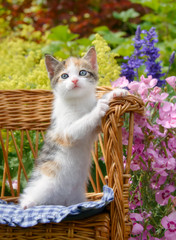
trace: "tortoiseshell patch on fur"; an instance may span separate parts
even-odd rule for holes
[[[50,142],[54,142],[53,143],[58,145],[62,147],[68,147],[72,146],[72,144],[71,140],[67,135],[65,138],[60,136],[56,134],[54,135],[52,131],[49,132],[48,130],[48,137]]]
[[[56,142],[60,145],[64,147],[68,147],[72,146],[71,142],[67,136],[65,139],[64,139],[58,136],[53,140]]]
[[[60,168],[58,163],[54,161],[46,161],[48,162],[44,162],[40,167],[40,169],[41,173],[49,177],[55,177],[57,174]]]

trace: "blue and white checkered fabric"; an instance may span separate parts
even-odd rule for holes
[[[19,205],[12,204],[12,203],[8,204],[4,201],[0,199],[0,224],[7,224],[10,226],[30,227],[38,224],[39,223],[47,223],[52,222],[59,223],[64,219],[68,220],[73,219],[82,219],[86,217],[95,215],[97,213],[102,212],[105,207],[108,204],[114,199],[114,194],[112,189],[107,186],[104,186],[103,189],[104,194],[101,200],[97,201],[85,202],[73,205],[67,207],[58,205],[45,205],[33,207],[25,210],[21,209]]]

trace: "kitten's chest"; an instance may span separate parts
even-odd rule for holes
[[[60,104],[59,106],[55,106],[53,110],[53,115],[55,123],[56,129],[58,129],[62,130],[69,126],[81,118],[85,115],[92,111],[92,110],[96,103],[94,102],[90,104],[84,105],[80,102],[79,104],[74,105],[70,105]]]
[[[65,129],[78,120],[86,114],[86,112],[70,111],[64,111],[61,113],[57,116],[56,115],[55,122],[55,129],[56,131],[59,130],[61,131]]]

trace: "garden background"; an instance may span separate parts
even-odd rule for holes
[[[145,104],[146,110],[145,116],[136,116],[135,134],[131,170],[132,175],[131,182],[130,201],[131,217],[133,224],[131,240],[136,239],[171,240],[176,239],[176,193],[175,189],[176,175],[176,99],[175,95],[176,85],[175,69],[176,65],[175,59],[176,39],[176,2],[169,0],[85,0],[60,1],[50,0],[2,0],[0,6],[0,89],[50,89],[50,84],[44,64],[44,54],[49,53],[60,59],[64,59],[70,56],[82,56],[90,46],[94,45],[97,53],[99,68],[100,85],[111,85],[115,87],[127,87],[131,93],[140,95]],[[14,154],[15,150],[12,143],[9,156],[11,163],[14,190],[16,186],[17,165],[18,159]],[[29,175],[32,167],[32,156],[26,145],[24,154],[25,162]],[[123,127],[123,145],[127,143],[128,134],[127,127]],[[0,177],[3,171],[2,149],[0,149]],[[104,164],[100,153],[100,160]],[[8,181],[6,190],[8,193]]]

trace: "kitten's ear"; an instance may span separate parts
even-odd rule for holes
[[[47,54],[45,54],[45,63],[48,74],[49,79],[50,79],[51,81],[54,76],[55,69],[58,64],[60,64],[60,62],[52,56]]]
[[[93,47],[91,47],[83,58],[86,60],[91,63],[92,68],[96,71],[98,71],[97,57],[95,48]]]

